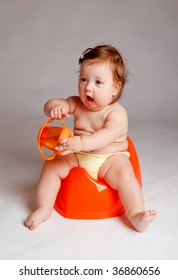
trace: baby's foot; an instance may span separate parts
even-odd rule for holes
[[[46,206],[42,205],[33,212],[28,216],[24,223],[26,227],[27,227],[31,230],[34,230],[40,223],[49,219],[51,215],[52,209]]]
[[[142,232],[146,229],[146,228],[154,219],[157,213],[157,211],[155,210],[148,210],[141,212],[137,213],[132,216],[131,216],[130,220],[133,225],[137,231]]]

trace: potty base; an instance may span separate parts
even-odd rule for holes
[[[101,181],[97,181],[90,178],[84,168],[77,167],[72,170],[67,178],[62,181],[62,184],[56,200],[55,207],[56,211],[64,217],[74,219],[101,219],[115,217],[120,215],[124,213],[125,211],[119,198],[118,192],[105,184]]]

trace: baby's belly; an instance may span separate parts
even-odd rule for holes
[[[126,139],[127,137],[126,133],[125,135],[120,136],[120,138],[113,143],[104,147],[102,149],[92,150],[87,152],[99,154],[106,153],[110,153],[123,151],[127,151],[128,147],[128,143]],[[93,132],[86,132],[83,130],[81,130],[74,128],[74,135],[80,136],[83,135],[89,135]]]

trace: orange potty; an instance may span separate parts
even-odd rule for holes
[[[70,173],[67,178],[62,181],[60,189],[54,207],[59,214],[66,218],[81,219],[98,219],[115,217],[120,215],[124,213],[125,211],[119,197],[118,192],[105,183],[100,180],[95,180],[90,177],[84,169],[80,167],[75,167],[77,168],[72,169]],[[137,154],[134,146],[130,138],[128,136],[128,151],[130,154],[130,161],[133,167],[135,175],[141,187],[142,185],[140,166]]]

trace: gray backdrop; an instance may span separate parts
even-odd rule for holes
[[[1,118],[7,114],[9,116],[29,119],[40,114],[44,102],[49,98],[66,96],[77,94],[77,81],[78,59],[81,53],[85,48],[95,46],[98,42],[110,43],[119,48],[127,62],[127,66],[130,73],[129,82],[125,91],[125,95],[122,101],[131,117],[144,119],[167,120],[174,121],[178,119],[177,103],[178,99],[178,58],[177,54],[178,46],[177,28],[178,24],[178,7],[177,0],[93,0],[89,1],[85,0],[12,0],[0,1],[0,44],[1,114]]]

